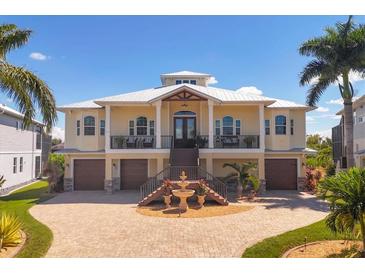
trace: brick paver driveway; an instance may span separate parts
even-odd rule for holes
[[[51,228],[54,235],[54,240],[47,256],[52,257],[239,257],[246,248],[263,239],[275,235],[316,222],[326,216],[327,206],[310,195],[293,192],[269,192],[263,197],[262,201],[254,203],[255,209],[236,214],[216,217],[187,219],[172,219],[143,216],[135,212],[138,193],[134,192],[120,192],[110,195],[100,192],[85,192],[62,193],[45,203],[34,206],[30,211],[33,216]]]

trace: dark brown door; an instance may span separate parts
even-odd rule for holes
[[[146,159],[134,159],[132,160],[121,160],[121,165],[120,169],[121,173],[121,189],[139,189],[140,185],[144,184],[147,180],[148,173],[147,172],[148,167],[148,163]]]
[[[105,160],[101,159],[84,159],[80,160],[74,160],[74,190],[104,190],[105,168]]]
[[[196,117],[175,117],[174,120],[174,146],[177,148],[191,148],[195,146],[196,132]]]
[[[297,159],[265,159],[265,168],[266,186],[267,190],[297,190]]]

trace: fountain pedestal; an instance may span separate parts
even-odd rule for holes
[[[180,210],[185,212],[188,208],[187,199],[188,198],[194,195],[195,191],[196,190],[186,189],[178,189],[176,190],[172,190],[173,195],[179,198],[180,200],[179,206]]]

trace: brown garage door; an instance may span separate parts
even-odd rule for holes
[[[84,159],[80,160],[74,160],[74,190],[104,190],[105,168],[105,160],[101,159]]]
[[[269,190],[297,190],[297,159],[265,159],[265,166],[266,188]]]
[[[146,159],[135,159],[131,160],[121,160],[121,189],[138,189],[140,188],[138,187],[147,181],[147,174],[148,164]]]

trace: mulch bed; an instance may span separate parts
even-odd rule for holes
[[[189,203],[189,209],[185,212],[180,213],[180,211],[177,204],[173,204],[171,208],[165,208],[164,204],[160,203],[154,203],[147,206],[138,207],[136,210],[139,214],[147,216],[155,217],[172,218],[199,218],[220,216],[234,214],[244,212],[254,208],[253,206],[233,205],[222,206],[212,202],[213,203],[206,203],[201,209],[196,203],[192,204]]]
[[[351,255],[355,253],[361,249],[362,245],[361,241],[332,240],[330,241],[321,241],[309,243],[305,246],[305,245],[298,246],[286,252],[282,257],[287,258],[335,258],[346,257]]]

